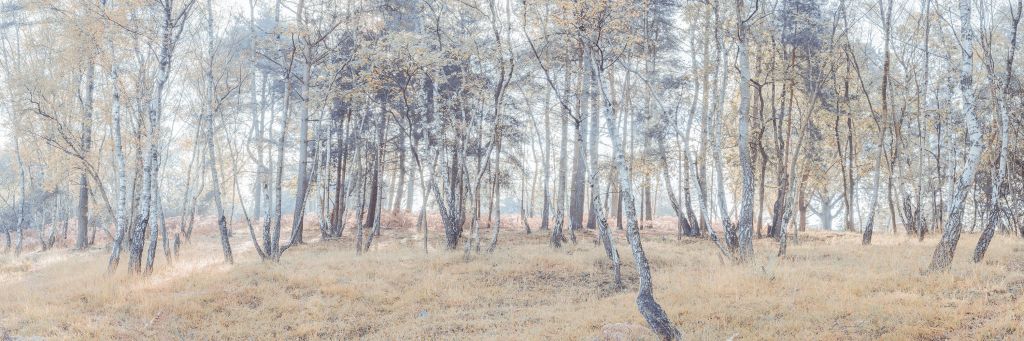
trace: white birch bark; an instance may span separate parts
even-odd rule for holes
[[[1001,207],[999,203],[1001,196],[1000,189],[1005,179],[1007,167],[1006,162],[1008,155],[1008,146],[1009,136],[1008,131],[1009,121],[1007,103],[1010,97],[1010,88],[1013,83],[1013,64],[1017,46],[1018,26],[1024,13],[1024,1],[1018,0],[1015,11],[1011,6],[1011,17],[1012,23],[1010,49],[1007,59],[1006,81],[1003,85],[1002,99],[999,103],[999,126],[1000,146],[997,173],[992,185],[991,202],[988,209],[988,218],[981,236],[976,246],[972,260],[977,264],[982,261],[993,236],[1001,214]]]
[[[226,219],[221,194],[221,185],[218,168],[218,160],[214,141],[215,131],[215,124],[214,120],[216,95],[215,82],[213,77],[214,57],[214,38],[212,0],[206,0],[207,15],[208,55],[206,74],[207,94],[205,119],[206,131],[205,143],[207,144],[208,154],[207,164],[211,177],[211,190],[217,212],[217,224],[220,235],[220,240],[225,262],[233,265],[233,258]]]
[[[983,149],[982,136],[974,109],[973,76],[973,45],[974,33],[971,24],[971,0],[960,0],[959,4],[961,27],[961,44],[962,54],[960,78],[960,90],[963,96],[961,109],[966,128],[967,152],[964,168],[954,188],[954,192],[948,207],[949,215],[942,237],[935,250],[929,269],[935,271],[944,271],[950,267],[959,239],[962,227],[963,214],[966,198],[974,179],[975,171]]]
[[[108,40],[107,44],[111,54],[111,64],[110,80],[112,92],[111,99],[111,112],[113,129],[114,151],[114,162],[117,181],[115,229],[115,235],[112,245],[112,251],[108,263],[108,273],[115,271],[119,263],[126,226],[127,179],[126,172],[126,162],[123,147],[121,124],[121,114],[120,87],[118,82],[119,72],[119,65],[112,40]]]
[[[614,121],[614,109],[609,98],[606,86],[603,80],[602,65],[597,64],[597,58],[588,53],[592,59],[591,66],[594,70],[602,99],[604,114],[613,149],[614,162],[617,169],[624,209],[627,220],[627,239],[631,247],[635,264],[639,275],[639,288],[636,302],[639,310],[650,327],[664,339],[669,340],[681,339],[682,335],[672,323],[663,309],[655,300],[653,293],[653,283],[647,258],[642,246],[635,208],[635,202],[632,194],[633,188],[630,173],[626,163],[617,126]]]
[[[749,261],[753,255],[752,231],[753,227],[753,195],[754,191],[753,184],[754,178],[749,143],[749,121],[750,91],[748,83],[750,79],[750,69],[747,50],[746,37],[746,13],[744,4],[745,0],[736,0],[737,32],[739,78],[737,82],[740,96],[738,115],[738,143],[742,182],[742,189],[737,234],[739,247],[737,255],[739,261]]]

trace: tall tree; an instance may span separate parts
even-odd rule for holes
[[[971,0],[959,0],[961,52],[960,81],[959,86],[963,99],[961,106],[961,112],[966,128],[966,161],[963,169],[955,185],[951,201],[948,207],[948,221],[940,241],[935,250],[929,269],[935,271],[946,270],[951,264],[962,229],[965,204],[970,187],[974,180],[975,171],[983,149],[982,136],[974,108],[973,67],[974,30],[971,23]]]
[[[739,218],[737,230],[739,249],[737,255],[739,260],[746,261],[753,257],[753,235],[752,231],[753,215],[753,170],[750,156],[749,139],[749,123],[750,91],[748,83],[750,79],[749,64],[746,41],[747,22],[752,17],[753,13],[746,17],[745,0],[736,0],[737,39],[739,75],[738,83],[740,98],[738,114],[739,135],[738,140],[739,155],[742,174],[742,191]]]
[[[153,89],[149,101],[146,117],[149,129],[146,155],[143,160],[141,191],[139,202],[140,208],[136,215],[131,237],[131,243],[129,263],[129,271],[135,273],[141,272],[143,244],[145,239],[145,233],[150,224],[150,202],[153,195],[153,184],[158,181],[156,177],[159,169],[159,149],[163,104],[163,92],[169,78],[175,49],[185,27],[185,22],[191,14],[195,0],[189,0],[177,6],[175,0],[157,0],[155,9],[160,13],[158,25],[158,60]]]
[[[1003,82],[1000,96],[996,96],[999,100],[998,108],[999,120],[999,142],[998,159],[994,178],[992,182],[991,197],[988,209],[988,218],[975,249],[972,259],[975,263],[982,261],[993,236],[1001,214],[1000,208],[1001,190],[1006,175],[1007,167],[1008,149],[1007,145],[1009,138],[1008,128],[1009,124],[1008,108],[1006,102],[1013,98],[1012,90],[1014,85],[1013,65],[1017,46],[1018,30],[1024,8],[1024,1],[1018,0],[1015,10],[1011,5],[1010,46],[1006,59],[1006,77]]]
[[[207,97],[204,123],[206,127],[205,141],[207,150],[207,165],[211,178],[211,190],[217,213],[216,219],[225,262],[231,264],[233,260],[230,242],[230,235],[227,225],[224,207],[221,196],[221,182],[218,167],[219,161],[214,140],[216,135],[214,115],[215,117],[217,99],[216,86],[213,73],[215,52],[214,45],[214,37],[215,37],[212,0],[206,0],[207,17],[206,24],[208,38],[207,42],[208,56],[205,73]]]

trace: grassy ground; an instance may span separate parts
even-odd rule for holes
[[[123,273],[104,275],[107,250],[26,252],[19,257],[0,255],[0,335],[72,339],[589,339],[601,338],[652,339],[634,305],[635,273],[623,235],[616,236],[628,289],[615,291],[604,255],[591,232],[581,236],[579,244],[552,251],[543,232],[527,236],[520,230],[504,230],[497,252],[465,255],[436,249],[425,255],[417,232],[409,229],[388,229],[371,252],[357,257],[349,234],[341,241],[314,242],[288,250],[279,264],[259,262],[242,227],[235,227],[236,265],[224,265],[212,230],[207,225],[171,265],[160,255],[154,275],[136,279]],[[863,247],[857,234],[805,232],[786,258],[774,257],[777,245],[769,239],[756,241],[757,259],[752,265],[723,265],[709,241],[689,239],[677,242],[668,231],[646,230],[644,243],[651,261],[658,300],[688,339],[1024,339],[1024,241],[998,234],[984,263],[975,266],[967,261],[977,236],[965,235],[950,272],[922,275],[937,240],[918,241],[876,233],[875,245]]]

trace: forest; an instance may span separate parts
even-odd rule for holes
[[[1015,71],[1022,0],[0,0],[0,338],[113,339],[992,339],[1024,339],[1024,113],[1024,86]]]

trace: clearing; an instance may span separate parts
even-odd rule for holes
[[[615,290],[607,261],[591,230],[582,232],[579,243],[554,250],[547,243],[546,230],[527,235],[518,229],[504,229],[496,253],[443,252],[432,238],[430,254],[423,254],[421,234],[412,229],[390,227],[367,254],[355,255],[349,230],[341,241],[313,241],[287,251],[280,263],[260,262],[243,226],[234,226],[235,266],[225,265],[212,227],[206,223],[171,265],[160,254],[154,275],[138,279],[120,271],[112,276],[104,275],[108,250],[24,252],[19,258],[8,252],[0,256],[0,336],[72,339],[604,339],[653,339],[634,304],[635,273],[625,239],[619,230],[616,237],[627,289]],[[644,244],[651,261],[657,299],[688,339],[1022,339],[1024,308],[1024,241],[998,234],[984,263],[973,265],[968,259],[978,235],[965,234],[950,272],[923,274],[938,237],[923,240],[881,233],[872,246],[860,246],[860,234],[804,231],[785,259],[774,257],[778,245],[771,239],[756,240],[757,260],[751,265],[722,264],[709,240],[676,239],[667,228],[644,229]],[[491,234],[482,232],[484,248]],[[431,238],[441,237],[440,231],[431,230]],[[307,226],[308,236],[317,231]]]

